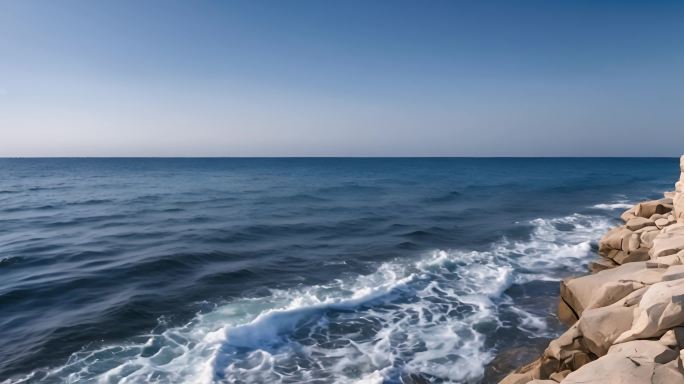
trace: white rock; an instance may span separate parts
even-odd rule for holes
[[[669,281],[676,280],[684,278],[684,265],[671,265],[665,272],[662,277],[663,281]],[[676,260],[680,260],[676,255],[672,255]],[[662,257],[658,259],[663,259]]]
[[[660,257],[675,254],[681,250],[684,250],[684,223],[676,223],[678,224],[673,224],[663,229],[653,240],[653,244],[650,252],[652,257]]]
[[[669,367],[676,366],[677,352],[668,348],[657,341],[638,340],[612,346],[606,355],[583,366],[574,372],[570,373],[561,383],[566,384],[651,384],[653,379],[657,376],[658,380],[679,379],[670,371],[660,371],[667,363]]]
[[[677,359],[679,354],[679,353],[657,341],[643,340],[637,340],[618,344],[611,346],[608,352],[610,354],[615,353],[624,355],[640,362],[652,362],[660,364],[664,364]]]
[[[584,311],[578,322],[578,330],[583,335],[582,343],[586,346],[588,350],[598,356],[604,355],[608,350],[616,339],[624,332],[631,328],[633,317],[633,309],[629,307],[617,306],[609,306],[600,308],[588,309]]]
[[[658,229],[661,229],[671,224],[671,222],[666,218],[660,218],[656,220],[655,219],[655,224]]]
[[[647,288],[644,294],[635,310],[635,315],[634,320],[630,329],[619,336],[614,343],[619,343],[637,339],[659,337],[672,327],[684,324],[684,280],[665,281],[654,284]]]
[[[636,217],[631,219],[625,224],[626,228],[632,231],[634,231],[638,230],[647,226],[652,226],[656,224],[648,218],[640,217]]]

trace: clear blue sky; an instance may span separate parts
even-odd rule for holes
[[[306,1],[60,1],[0,0],[0,156],[346,156],[517,156],[650,155],[673,156],[684,153],[684,1]]]

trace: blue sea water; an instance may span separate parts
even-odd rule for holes
[[[508,369],[539,352],[539,347],[563,330],[554,315],[559,278],[586,272],[586,264],[595,256],[596,242],[629,204],[644,199],[661,197],[678,176],[677,158],[575,158],[539,159],[401,158],[103,159],[0,159],[0,383],[426,383],[494,382]]]

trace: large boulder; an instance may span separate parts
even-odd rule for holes
[[[638,216],[635,215],[636,206],[633,206],[633,207],[629,209],[622,213],[620,217],[625,223],[629,221],[631,219]]]
[[[656,225],[654,221],[653,221],[649,218],[640,217],[637,217],[630,219],[625,225],[626,228],[632,231],[635,231],[643,228],[647,226],[654,226]]]
[[[616,353],[606,355],[585,365],[579,369],[569,374],[561,383],[565,384],[636,384],[641,383],[646,384],[650,384],[657,364],[653,363],[644,363],[636,362],[628,357],[621,354]]]
[[[650,252],[651,256],[654,258],[675,254],[684,249],[684,223],[677,223],[664,228],[653,240],[653,245]]]
[[[645,201],[637,204],[634,212],[636,216],[644,218],[649,218],[655,214],[664,214],[672,211],[672,200],[664,198],[659,200]]]
[[[651,384],[684,384],[684,371],[679,365],[677,361],[674,361],[658,366],[654,369],[654,374],[651,380]]]
[[[621,251],[623,248],[623,243],[628,243],[630,238],[633,232],[624,227],[617,227],[612,229],[601,238],[599,242],[599,254],[602,256],[607,257],[612,259],[612,251]]]
[[[653,248],[653,241],[660,231],[657,227],[650,226],[643,229],[634,233],[639,233],[639,246],[647,248]]]
[[[636,340],[618,344],[611,346],[608,353],[615,353],[622,354],[640,362],[651,362],[659,364],[664,364],[679,358],[679,353],[657,341],[647,340]]]
[[[506,376],[499,384],[525,384],[536,379],[545,379],[555,372],[558,365],[556,360],[543,356],[533,362],[522,367]]]
[[[590,308],[594,302],[604,305],[609,305],[628,294],[630,289],[637,288],[638,284],[647,285],[659,282],[665,270],[661,268],[646,268],[646,262],[632,262],[594,274],[571,279],[566,279],[561,282],[561,298],[579,317],[586,308]],[[601,288],[608,283],[614,284],[605,289]],[[639,283],[634,285],[630,283]]]
[[[548,368],[554,370],[546,376],[544,371],[540,378],[547,378],[555,380],[563,378],[570,372],[576,370],[595,359],[597,357],[585,347],[583,341],[583,337],[579,329],[579,324],[576,323],[555,340],[551,341],[547,349],[543,353],[541,361],[546,361]]]
[[[610,306],[601,308],[587,309],[582,315],[578,323],[578,329],[582,337],[581,343],[591,352],[597,356],[605,355],[617,337],[630,328],[633,320],[633,308],[620,306]]]
[[[613,261],[613,260],[602,257],[598,258],[600,259],[591,262],[589,267],[591,273],[596,273],[604,270],[613,268],[620,265]]]
[[[639,248],[637,244],[635,248],[620,252],[618,252],[614,255],[612,260],[616,263],[621,265],[623,264],[651,260],[650,251],[648,248],[640,247]],[[634,235],[631,236],[634,238]]]
[[[660,343],[670,348],[676,349],[680,349],[684,348],[684,327],[674,327],[666,332],[659,340]]]
[[[669,218],[659,218],[654,221],[655,225],[658,229],[662,229],[667,226],[671,224],[672,224],[670,220],[667,219]]]
[[[684,265],[672,265],[667,268],[661,279],[664,281],[672,281],[682,279],[684,279]],[[661,259],[668,257],[658,258]],[[677,255],[672,255],[675,256]]]
[[[651,384],[657,370],[665,364],[676,360],[678,356],[677,352],[663,345],[657,341],[640,340],[612,346],[606,355],[592,362],[569,374],[561,383],[566,384],[612,384],[637,383]],[[672,372],[661,372],[661,377],[673,377]]]
[[[677,326],[684,325],[684,279],[670,281],[664,281],[648,287],[635,310],[635,317],[630,329],[626,331],[617,338],[615,342],[619,343],[637,339],[660,337],[671,328]]]

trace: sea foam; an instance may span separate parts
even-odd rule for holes
[[[63,366],[35,371],[26,377],[10,379],[4,383],[44,382],[125,383],[171,382],[211,383],[255,382],[290,383],[311,381],[337,383],[367,383],[398,382],[407,377],[421,377],[442,382],[477,382],[483,377],[485,365],[494,358],[495,351],[486,347],[486,334],[477,329],[508,326],[499,319],[500,306],[507,305],[518,318],[515,327],[530,334],[545,335],[546,320],[515,306],[505,292],[512,284],[557,279],[569,270],[577,270],[591,254],[591,244],[610,224],[605,218],[574,214],[563,218],[533,220],[534,229],[528,241],[510,241],[504,238],[485,251],[435,250],[415,259],[400,259],[380,264],[374,273],[291,290],[273,290],[269,297],[239,299],[198,315],[186,325],[139,337],[127,343],[83,350],[73,354]]]

